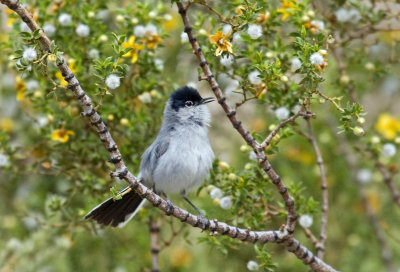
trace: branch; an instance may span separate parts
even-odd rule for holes
[[[269,145],[272,139],[279,131],[282,128],[288,124],[294,122],[298,117],[302,116],[308,118],[310,117],[315,118],[315,115],[307,112],[300,111],[294,115],[286,120],[277,125],[273,131],[272,129],[272,131],[261,144],[262,147],[265,147]]]
[[[289,193],[285,185],[281,182],[281,178],[272,167],[265,154],[265,149],[263,145],[258,143],[251,135],[249,131],[245,129],[240,120],[236,116],[236,111],[232,110],[226,102],[226,98],[224,97],[220,88],[213,75],[198,43],[194,35],[184,6],[181,2],[177,2],[178,9],[185,27],[184,30],[187,34],[195,54],[214,94],[233,126],[247,143],[248,145],[252,147],[257,156],[259,162],[263,169],[281,194],[287,208],[288,212],[287,224],[283,230],[279,230],[283,233],[288,232],[285,236],[284,244],[288,247],[288,251],[292,252],[306,264],[316,271],[336,271],[314,255],[309,262],[303,258],[313,253],[303,246],[292,236],[297,218],[297,214],[295,210],[293,197]]]

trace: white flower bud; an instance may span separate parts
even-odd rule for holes
[[[145,36],[146,34],[146,28],[144,26],[140,25],[134,27],[134,31],[133,31],[135,36],[139,38],[141,38]]]
[[[69,14],[65,13],[63,13],[59,16],[58,20],[61,25],[66,26],[70,25],[72,22],[72,18]]]
[[[323,64],[324,63],[324,59],[322,55],[320,53],[316,52],[314,53],[310,56],[310,60],[311,64],[319,66]]]
[[[279,107],[279,108],[275,110],[275,114],[278,119],[281,120],[285,120],[289,117],[290,111],[285,107]]]
[[[93,48],[89,50],[88,55],[90,59],[98,59],[100,54],[98,50],[94,48]]]
[[[221,189],[219,188],[213,188],[210,192],[210,197],[213,199],[217,199],[221,198],[223,194],[222,193]]]
[[[299,224],[303,227],[305,228],[309,228],[313,223],[313,217],[311,215],[305,214],[301,216],[300,216],[299,220]]]
[[[50,24],[46,24],[43,26],[43,30],[48,37],[50,37],[54,36],[54,35],[56,31],[56,27],[54,25]]]
[[[231,208],[233,203],[232,202],[232,201],[230,196],[226,196],[220,199],[220,203],[219,204],[221,208],[227,210]]]
[[[181,35],[181,43],[185,43],[189,42],[189,38],[186,32],[182,32]]]
[[[88,25],[84,24],[79,24],[76,29],[76,34],[80,37],[85,37],[89,36],[90,32],[90,29]]]
[[[30,62],[36,60],[37,56],[37,54],[36,50],[32,47],[28,48],[26,48],[23,53],[23,57],[26,61]]]
[[[116,75],[112,74],[108,76],[105,81],[106,85],[109,89],[115,89],[119,87],[120,85],[120,78]]]
[[[145,29],[146,33],[150,34],[151,35],[156,35],[158,34],[157,27],[155,25],[151,24],[150,24],[146,26]]]
[[[262,82],[260,78],[258,76],[261,74],[257,71],[251,71],[253,72],[249,73],[248,78],[250,82],[250,83],[255,84],[260,84]]]
[[[250,25],[249,26],[247,32],[249,36],[253,39],[257,39],[261,37],[262,35],[262,27],[258,25],[254,24]]]
[[[382,150],[382,155],[386,157],[392,157],[396,154],[397,150],[395,145],[390,143],[387,143],[383,145]]]
[[[259,267],[258,263],[252,260],[248,261],[247,265],[247,269],[250,271],[256,271],[260,268]]]
[[[357,121],[359,124],[364,124],[366,120],[365,119],[364,117],[359,117],[358,116]]]
[[[157,70],[162,71],[164,68],[164,64],[163,60],[159,59],[154,59],[154,63],[156,67]]]
[[[291,59],[291,71],[294,72],[301,68],[302,64],[299,58],[297,57],[295,57]]]
[[[358,126],[357,126],[353,128],[353,133],[357,136],[363,136],[365,133],[364,129]]]
[[[141,102],[145,104],[151,103],[152,99],[151,94],[149,92],[145,92],[140,95],[138,97]]]
[[[369,183],[371,181],[372,175],[371,171],[368,169],[361,169],[357,172],[357,176],[356,176],[358,181],[363,184]]]
[[[39,82],[36,80],[30,80],[26,82],[26,89],[29,91],[34,91],[38,89],[39,87]]]

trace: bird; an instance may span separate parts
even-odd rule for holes
[[[210,126],[211,116],[206,104],[214,101],[214,97],[202,98],[198,91],[192,87],[184,86],[174,91],[170,96],[165,105],[161,127],[156,138],[143,154],[141,160],[138,177],[143,184],[152,189],[156,193],[165,197],[170,207],[173,205],[167,195],[168,193],[179,194],[195,209],[205,227],[206,221],[203,213],[186,197],[186,193],[200,186],[208,175],[212,166],[214,155],[208,136],[208,127]],[[109,198],[95,207],[86,215],[84,219],[92,219],[105,226],[118,227],[124,227],[128,221],[132,219],[145,202],[135,190],[129,186],[118,193],[119,199]]]

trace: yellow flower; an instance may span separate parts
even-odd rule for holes
[[[56,78],[60,79],[60,85],[63,86],[67,86],[68,84],[68,82],[64,80],[64,76],[63,78],[61,71],[58,71],[56,74]],[[71,59],[72,60],[68,61],[68,65],[71,71],[71,72],[75,74],[76,73],[75,64],[75,60]]]
[[[0,126],[1,130],[2,130],[6,132],[10,132],[12,131],[14,127],[14,123],[12,119],[8,118],[4,118],[0,119]]]
[[[142,45],[136,44],[135,41],[136,37],[132,35],[132,36],[129,37],[128,41],[122,43],[123,49],[125,49],[131,47],[133,48],[122,57],[132,57],[131,62],[131,63],[135,63],[137,61],[138,57],[138,51],[144,48],[144,46]]]
[[[215,34],[217,35],[212,35],[209,37],[209,41],[214,44],[216,44],[218,48],[216,50],[215,55],[217,56],[221,55],[223,51],[227,51],[228,53],[232,53],[232,47],[231,43],[227,41],[227,37],[229,36],[230,32],[229,32],[224,35],[223,35],[222,31],[219,31]]]
[[[283,14],[282,19],[282,21],[286,20],[291,14],[291,12],[297,9],[296,6],[296,0],[282,0],[281,4],[282,6],[282,8],[277,9],[278,12]]]
[[[152,34],[148,32],[147,31],[145,38],[141,40],[142,42],[146,43],[148,48],[151,49],[153,49],[157,47],[158,43],[159,43],[163,40],[162,39],[158,34]]]
[[[52,140],[61,142],[62,143],[66,143],[69,139],[69,135],[75,135],[74,131],[68,130],[65,129],[63,125],[61,128],[54,131],[51,136]]]
[[[26,86],[25,82],[22,80],[20,76],[17,76],[16,79],[16,84],[15,82],[14,86],[17,91],[17,94],[16,99],[19,101],[23,100],[25,96]]]
[[[377,122],[375,125],[375,130],[379,132],[384,137],[389,140],[392,140],[399,134],[400,130],[400,119],[394,117],[386,113],[382,113],[384,114],[380,114]]]

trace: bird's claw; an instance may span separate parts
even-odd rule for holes
[[[167,201],[168,208],[166,212],[166,215],[169,216],[173,213],[174,207],[170,199],[167,198],[166,202]]]
[[[205,215],[201,213],[201,214],[198,215],[198,220],[200,227],[201,225],[202,232],[206,230],[210,224],[209,220],[204,216]]]

